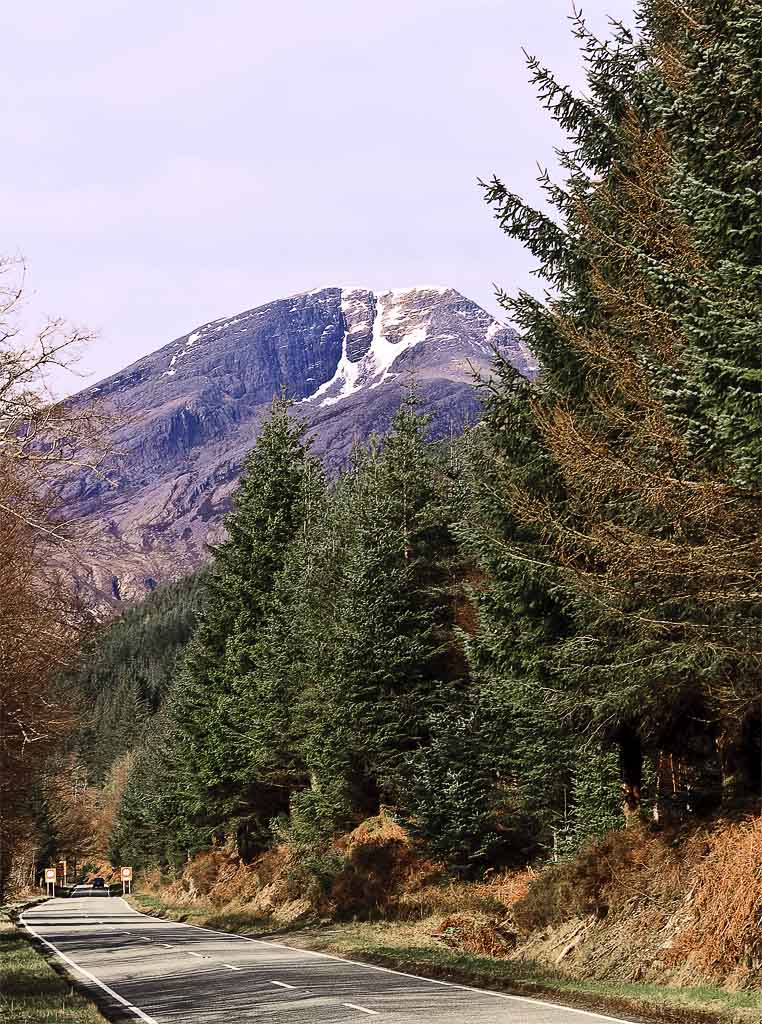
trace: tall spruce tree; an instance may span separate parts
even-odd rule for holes
[[[254,447],[246,460],[231,512],[224,518],[228,538],[214,549],[206,600],[169,705],[176,732],[178,764],[187,782],[189,823],[202,823],[209,837],[235,830],[241,852],[247,854],[268,838],[267,822],[288,806],[288,791],[256,772],[246,717],[256,715],[256,679],[257,649],[272,610],[274,588],[287,560],[288,550],[304,519],[309,483],[315,473],[304,424],[289,417],[289,401],[276,399]]]
[[[541,375],[529,384],[503,365],[487,402],[487,455],[466,534],[489,583],[477,599],[483,628],[470,653],[481,684],[502,692],[518,719],[533,707],[540,720],[619,743],[629,810],[639,806],[642,748],[696,757],[709,725],[723,760],[729,788],[760,783],[755,763],[759,731],[759,490],[759,395],[758,302],[760,250],[753,212],[759,201],[759,152],[754,126],[758,104],[759,3],[654,1],[640,4],[638,35],[616,25],[611,41],[596,40],[580,17],[574,22],[588,68],[588,98],[577,98],[533,58],[530,63],[542,100],[572,140],[561,159],[568,176],[562,186],[541,178],[558,220],[530,208],[495,178],[485,189],[503,230],[529,247],[553,291],[542,301],[526,293],[501,299],[542,360]]]
[[[282,795],[279,810],[286,810],[291,792],[304,788],[308,778],[300,747],[302,725],[296,712],[302,695],[311,684],[312,645],[321,638],[310,630],[315,624],[311,616],[322,582],[315,577],[319,554],[319,531],[327,512],[328,498],[322,471],[312,460],[307,460],[301,484],[299,525],[284,554],[282,567],[274,576],[264,616],[256,632],[237,639],[238,645],[246,644],[246,672],[240,672],[237,662],[231,677],[229,716],[232,748],[236,765],[232,776],[239,785],[273,787]],[[319,672],[321,659],[319,650],[315,659]],[[320,570],[331,571],[321,560]]]
[[[427,713],[453,697],[463,666],[452,629],[453,605],[450,589],[450,564],[456,550],[450,531],[446,480],[434,452],[426,443],[427,419],[417,412],[415,394],[411,392],[394,418],[389,435],[356,455],[354,467],[338,485],[332,505],[332,541],[340,553],[330,608],[321,607],[327,621],[325,647],[314,649],[320,660],[313,668],[313,684],[303,695],[301,721],[310,722],[303,735],[304,760],[312,781],[311,788],[295,797],[295,819],[313,821],[315,830],[329,830],[354,816],[377,812],[380,803],[394,801],[402,757],[427,739]]]

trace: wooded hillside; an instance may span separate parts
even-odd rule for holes
[[[491,868],[569,859],[591,839],[628,826],[660,831],[697,825],[720,812],[758,813],[762,788],[761,595],[762,368],[760,361],[760,5],[736,0],[642,0],[635,31],[616,24],[608,40],[595,39],[580,16],[573,23],[588,73],[587,96],[576,96],[534,57],[528,61],[541,100],[568,136],[562,183],[540,178],[551,213],[533,209],[496,177],[483,187],[501,229],[535,255],[547,295],[500,296],[543,367],[532,382],[496,358],[494,375],[482,382],[485,419],[459,440],[431,447],[413,383],[387,435],[356,451],[351,468],[329,485],[288,402],[278,399],[244,469],[221,543],[202,578],[159,593],[102,633],[94,659],[78,678],[94,709],[77,750],[97,783],[127,749],[134,755],[109,835],[109,856],[117,862],[177,870],[192,854],[234,847],[243,864],[284,842],[323,880],[332,875],[333,838],[384,812],[391,816],[424,854],[464,878]]]

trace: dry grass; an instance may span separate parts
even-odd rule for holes
[[[697,836],[693,843],[697,848],[696,865],[691,874],[689,895],[685,901],[690,913],[690,921],[676,937],[668,953],[671,961],[688,961],[710,976],[727,978],[731,984],[741,986],[754,979],[762,980],[762,818],[756,818],[731,828],[719,829],[707,836]]]

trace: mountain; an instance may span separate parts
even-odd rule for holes
[[[74,574],[78,587],[114,602],[138,598],[164,580],[177,578],[197,568],[205,560],[206,544],[220,537],[222,520],[242,465],[273,396],[284,391],[295,400],[294,412],[305,418],[315,438],[314,450],[332,474],[346,463],[353,444],[386,429],[397,407],[404,383],[414,372],[423,408],[432,415],[432,438],[460,431],[479,417],[479,405],[472,383],[474,370],[487,370],[497,348],[522,372],[532,374],[536,365],[517,335],[452,288],[420,287],[377,293],[357,288],[328,287],[278,300],[229,318],[203,325],[74,397],[73,402],[94,404],[114,414],[113,457],[102,474],[86,473],[67,479],[61,487],[65,515],[80,520],[84,544]]]

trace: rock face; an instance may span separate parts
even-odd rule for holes
[[[196,329],[76,396],[74,401],[101,403],[115,414],[114,445],[118,453],[103,476],[84,474],[63,483],[64,513],[80,520],[86,537],[81,563],[74,568],[76,582],[98,600],[121,601],[137,598],[162,581],[189,573],[205,560],[207,543],[216,539],[245,455],[252,446],[273,396],[284,391],[295,400],[294,412],[304,417],[315,437],[314,451],[334,474],[345,464],[354,443],[386,429],[397,408],[405,381],[414,372],[423,409],[433,416],[432,438],[459,431],[479,417],[479,405],[472,383],[474,370],[487,370],[496,347],[523,373],[531,374],[537,367],[517,335],[453,289],[421,287],[381,293],[331,287],[289,297]]]

